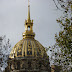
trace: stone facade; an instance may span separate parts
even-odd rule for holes
[[[5,72],[51,72],[50,69],[49,59],[47,58],[48,59],[42,58],[14,58],[16,59],[12,59],[10,60],[9,58],[8,65],[8,66]]]

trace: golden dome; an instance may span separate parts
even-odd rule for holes
[[[22,57],[30,57],[28,56],[32,57],[36,57],[41,56],[42,57],[46,54],[45,49],[37,40],[33,39],[23,39],[19,41],[13,48],[10,54],[9,58]]]
[[[23,34],[23,39],[18,42],[12,49],[11,53],[10,53],[8,62],[8,66],[5,71],[6,72],[51,72],[50,68],[49,57],[49,55],[48,57],[45,49],[42,45],[43,44],[41,44],[36,40],[35,39],[35,33],[33,31],[33,20],[30,19],[30,5],[28,5],[28,17],[26,21],[25,19],[25,32],[23,32],[22,36]],[[29,0],[28,1],[29,3]]]
[[[35,35],[35,33],[33,31],[33,20],[30,20],[30,5],[28,5],[28,17],[26,21],[25,19],[25,32],[23,34],[23,39],[18,42],[13,48],[10,54],[9,58],[22,57],[30,57],[28,56],[33,57],[42,56],[42,58],[44,54],[45,55],[46,54],[45,49],[38,41],[34,39]]]

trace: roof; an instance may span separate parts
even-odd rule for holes
[[[21,40],[13,47],[9,57],[10,58],[21,57],[19,58],[24,57],[35,57],[42,56],[42,57],[46,54],[47,56],[45,49],[37,40],[33,39],[23,39]]]

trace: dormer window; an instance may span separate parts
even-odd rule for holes
[[[28,26],[28,30],[30,30],[30,26]]]

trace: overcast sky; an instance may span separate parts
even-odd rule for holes
[[[55,38],[54,40],[55,33],[58,33],[60,29],[59,25],[56,21],[56,19],[60,17],[61,16],[61,12],[57,10],[56,9],[55,5],[52,0],[30,0],[30,7],[31,19],[35,20],[34,21],[34,24],[33,29],[36,35],[35,38],[37,40],[45,47],[47,47],[53,45],[55,42]],[[0,0],[0,36],[6,35],[7,38],[9,38],[12,45],[12,47],[20,40],[22,39],[22,33],[23,33],[25,29],[24,24],[26,18],[27,20],[28,6],[28,0]]]

